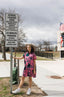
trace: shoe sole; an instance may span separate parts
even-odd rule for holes
[[[12,92],[12,94],[17,94],[21,92],[15,93]]]

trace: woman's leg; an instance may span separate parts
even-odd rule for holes
[[[32,77],[29,77],[29,88],[26,94],[29,95],[30,95],[31,91],[32,81]]]
[[[19,86],[16,90],[12,91],[13,95],[14,94],[20,93],[20,90],[22,89],[20,89],[24,82],[25,77],[22,76]]]
[[[18,88],[21,88],[24,82],[25,77],[23,75],[22,77]]]
[[[32,77],[29,77],[29,88],[31,88],[32,84]]]

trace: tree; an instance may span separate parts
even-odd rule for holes
[[[46,51],[49,50],[50,50],[50,46],[51,42],[49,41],[44,40],[43,43],[43,44],[45,47]]]
[[[43,40],[41,39],[39,40],[37,40],[38,48],[40,52],[42,49],[43,44]]]
[[[40,51],[42,51],[42,48],[45,48],[45,50],[49,50],[50,48],[50,46],[51,42],[49,41],[44,40],[40,39],[41,40],[37,40],[36,42],[38,45],[39,52]]]
[[[4,60],[6,60],[5,47],[5,40],[4,42],[5,38],[5,34],[4,33],[5,29],[4,24],[5,24],[4,19],[4,10],[1,10],[0,13],[0,32],[2,35],[1,43],[2,47],[2,51]]]
[[[26,39],[26,35],[23,31],[21,27],[18,32],[18,45],[20,46],[24,45],[24,41],[25,43],[26,41],[25,37]]]

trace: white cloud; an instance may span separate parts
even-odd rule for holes
[[[12,9],[16,9],[16,11],[20,13],[23,17],[24,23],[23,21],[24,31],[25,33],[26,31],[28,39],[30,40],[34,39],[36,40],[41,38],[42,39],[48,40],[49,38],[52,42],[52,40],[56,41],[57,34],[56,36],[58,29],[59,31],[59,26],[60,22],[64,22],[64,0],[1,0],[0,3],[0,9],[2,8],[6,8],[6,9],[10,8]]]
[[[45,29],[47,28],[44,29],[40,28],[42,29],[33,27],[32,28],[28,28],[24,29],[24,31],[28,37],[29,40],[36,40],[40,39],[45,40],[55,41],[57,36],[57,35],[56,31],[53,31],[53,30],[49,28]]]

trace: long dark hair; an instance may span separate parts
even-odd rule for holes
[[[34,50],[34,45],[31,44],[26,44],[26,51],[29,52],[27,49],[27,46],[29,45],[31,48],[31,53],[34,53],[35,48]]]

